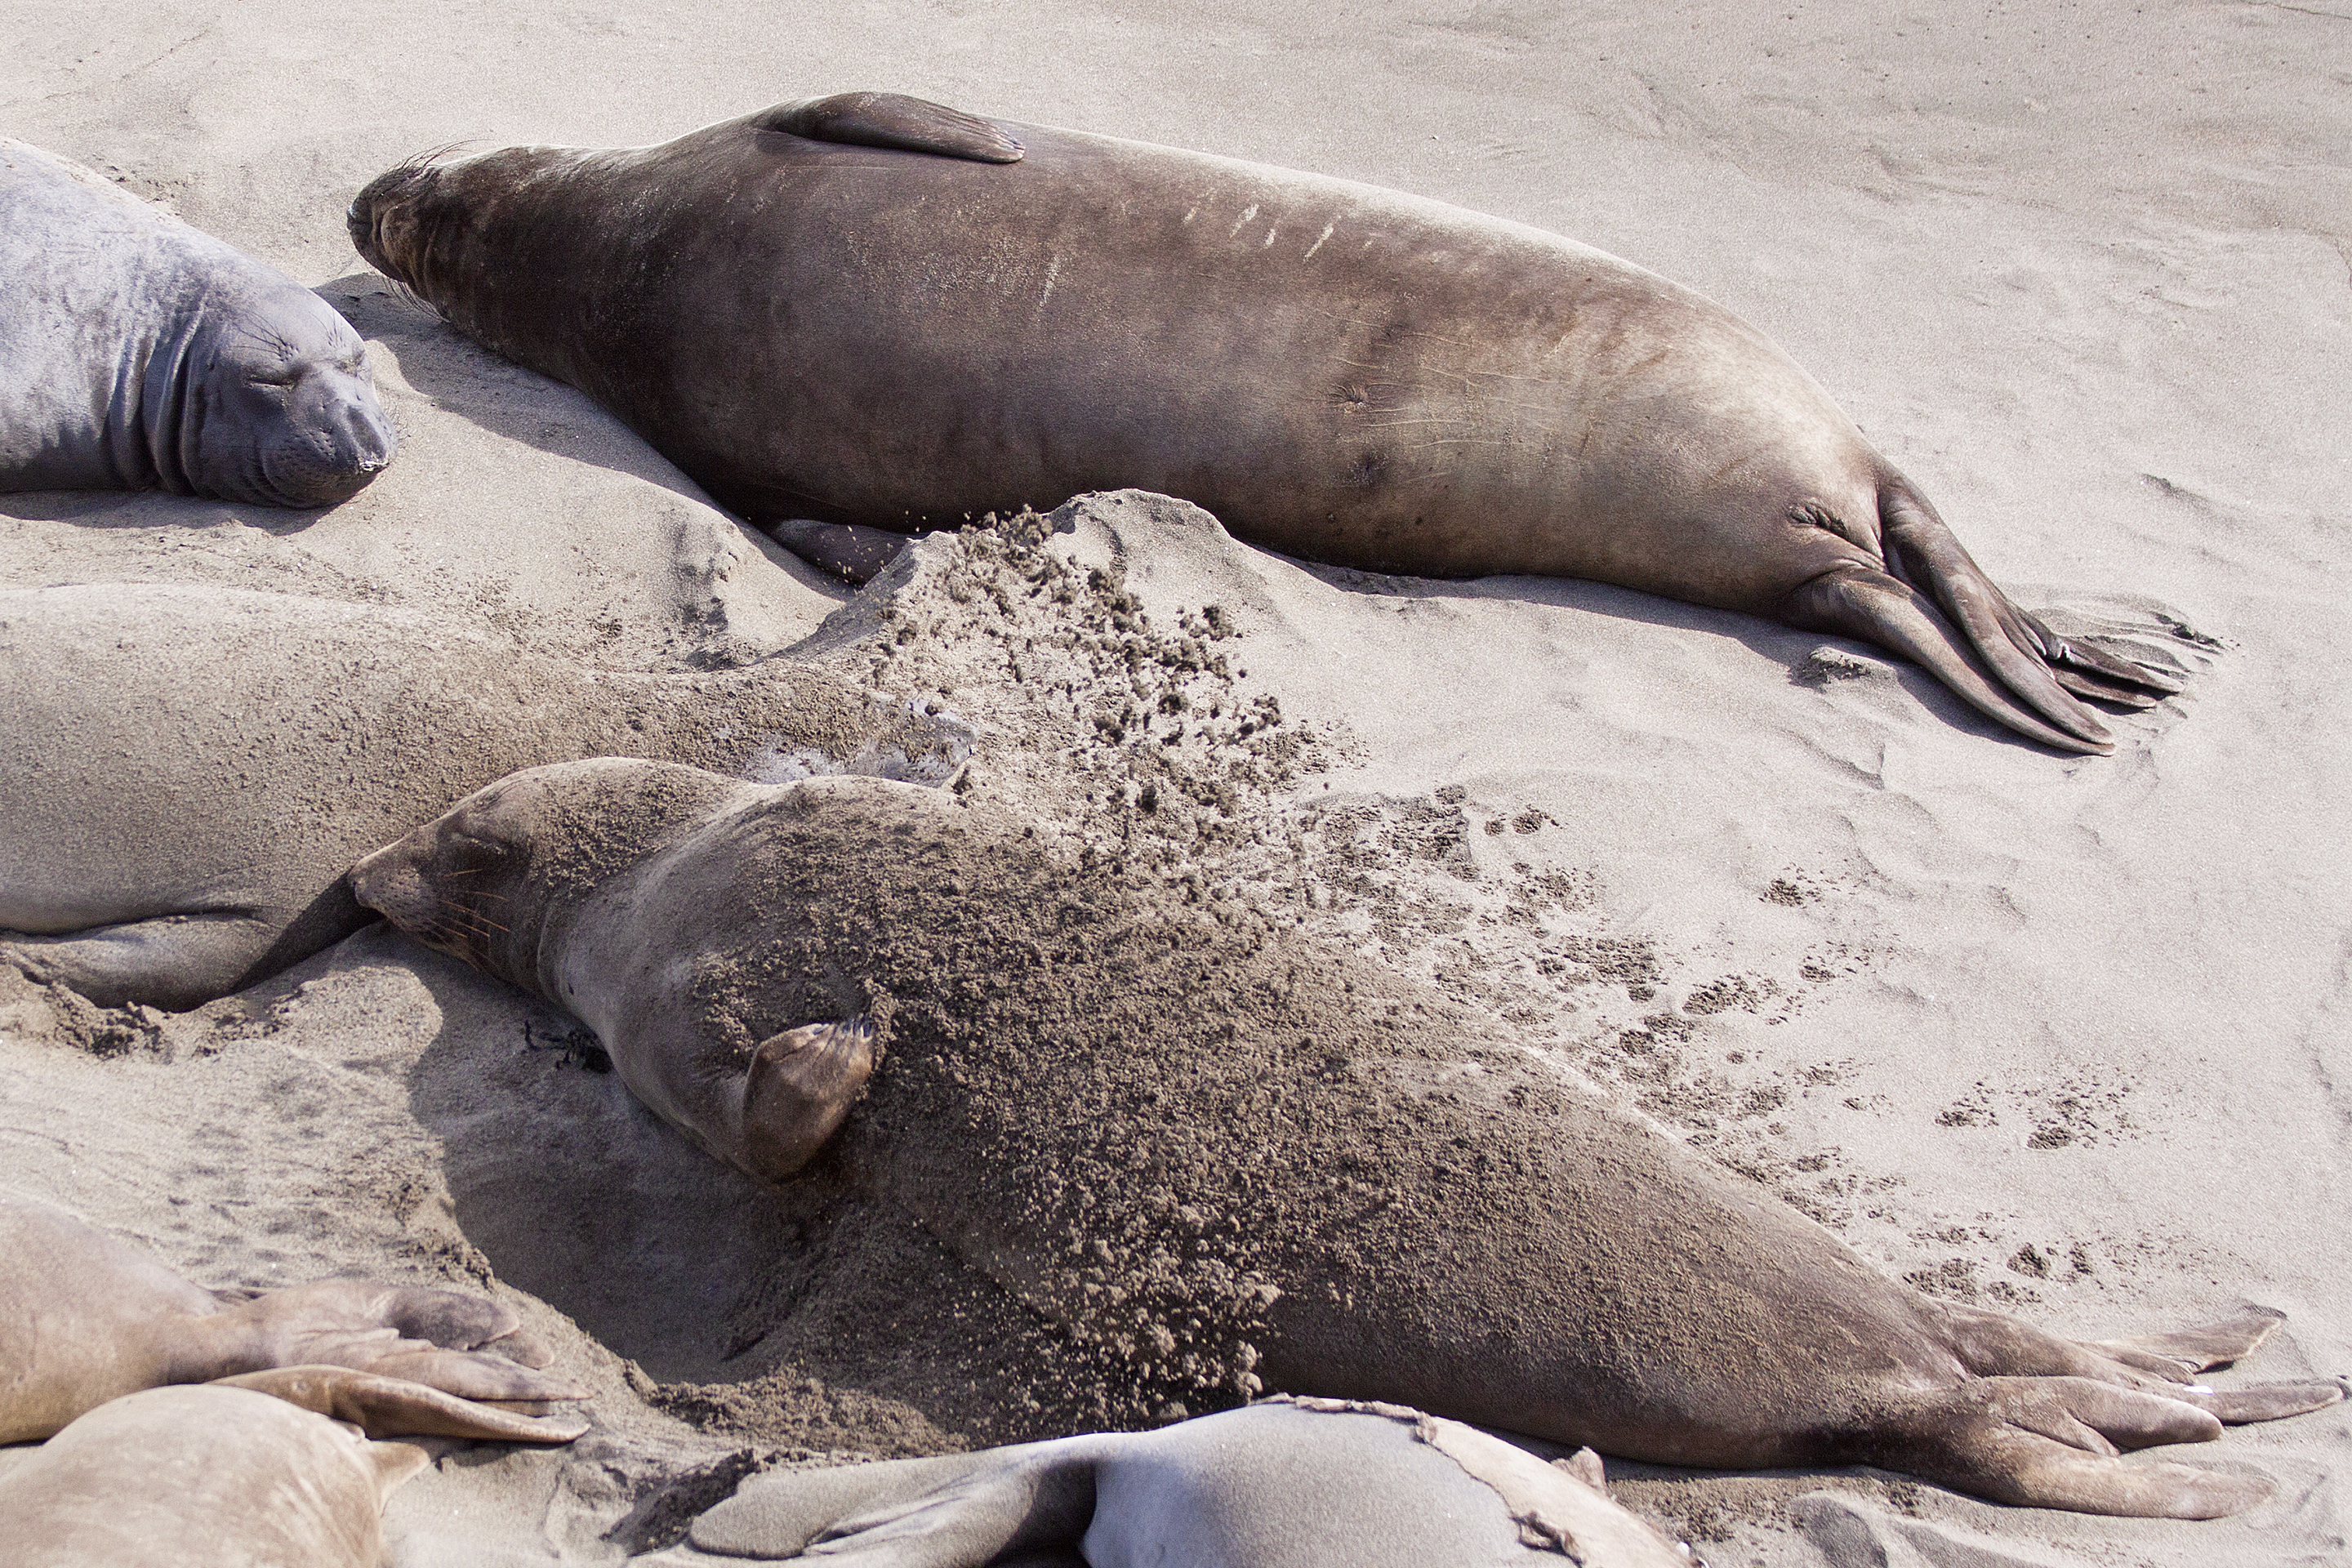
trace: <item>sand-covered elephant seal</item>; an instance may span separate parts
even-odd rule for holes
[[[147,1388],[264,1374],[254,1385],[358,1421],[352,1400],[386,1399],[402,1391],[335,1381],[334,1368],[401,1383],[420,1421],[401,1430],[565,1442],[585,1428],[571,1417],[534,1420],[496,1410],[468,1410],[464,1401],[569,1401],[584,1396],[573,1384],[541,1371],[548,1355],[509,1309],[486,1299],[453,1291],[342,1279],[269,1290],[208,1290],[177,1275],[154,1258],[40,1200],[0,1188],[0,1444],[45,1437],[111,1400]],[[448,1423],[468,1419],[476,1427],[451,1433]]]
[[[971,796],[845,776],[760,786],[672,765],[593,759],[505,778],[354,868],[357,895],[404,928],[594,1023],[619,1017],[635,1033],[608,1048],[671,1058],[662,1071],[748,1078],[757,1047],[807,1023],[871,1016],[880,1058],[825,1155],[868,1192],[891,1201],[1134,1381],[1189,1405],[1274,1391],[1403,1403],[1450,1417],[1641,1459],[1725,1467],[1867,1462],[2000,1500],[2116,1513],[2206,1517],[2242,1509],[2270,1489],[2259,1478],[2116,1461],[2116,1449],[2217,1437],[2223,1423],[2273,1418],[2336,1401],[2332,1383],[2212,1393],[2187,1380],[2253,1348],[2277,1321],[2263,1311],[2205,1330],[2087,1346],[1902,1287],[1762,1189],[1729,1176],[1508,1042],[1500,1025],[1359,956],[1304,937],[1235,900],[1201,902],[1100,861],[1066,861],[1013,815]]]
[[[1400,1406],[1282,1397],[1139,1434],[1102,1433],[948,1457],[756,1475],[690,1526],[687,1548],[654,1563],[795,1559],[916,1568],[981,1568],[1013,1559],[1042,1568],[1147,1568],[1159,1563],[1200,1568],[1499,1568],[1580,1563],[1590,1568],[1694,1568],[1692,1555],[1609,1500],[1591,1450],[1554,1466],[1482,1431]]]
[[[325,507],[355,495],[394,459],[398,437],[378,402],[362,340],[326,301],[269,266],[148,205],[90,171],[22,142],[0,139],[0,490],[162,489],[175,493],[290,508]]]
[[[953,752],[940,721],[877,706],[868,695],[781,658],[727,672],[654,677],[602,672],[519,650],[511,642],[437,618],[374,605],[199,586],[97,584],[0,590],[0,960],[103,1003],[188,1008],[250,984],[325,947],[366,920],[340,881],[354,858],[518,767],[587,755],[617,753],[777,773],[843,766],[945,771]]]
[[[1205,506],[1243,539],[1314,561],[1433,576],[1535,574],[1586,577],[1871,640],[1921,663],[1979,710],[2042,742],[2072,752],[2110,749],[2108,731],[2074,694],[2147,707],[2176,683],[2053,635],[1990,583],[1920,492],[1871,447],[1822,388],[1760,333],[1695,292],[1587,246],[1526,226],[1350,182],[1079,132],[980,119],[911,98],[863,92],[760,110],[646,149],[517,148],[403,163],[369,184],[349,209],[358,251],[488,348],[578,387],[605,405],[719,499],[758,522],[802,518],[909,531],[1122,486],[1160,490]],[[866,552],[817,552],[838,568]]]
[[[385,1497],[429,1462],[425,1450],[412,1444],[373,1441],[352,1426],[253,1388],[207,1384],[152,1389],[117,1398],[82,1415],[0,1479],[0,1568],[380,1568],[386,1556],[381,1517]]]

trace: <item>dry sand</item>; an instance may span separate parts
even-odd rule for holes
[[[2243,1376],[2352,1373],[2343,1179],[2352,1064],[2352,728],[2345,720],[2346,407],[2352,407],[2352,11],[2270,4],[2047,8],[1368,6],[949,4],[822,8],[772,4],[624,13],[445,5],[10,7],[5,132],[90,164],[321,289],[361,326],[405,444],[398,465],[351,504],[315,517],[152,497],[0,499],[0,579],[195,582],[393,604],[619,669],[709,668],[807,637],[845,597],[735,522],[585,401],[465,346],[360,268],[341,234],[342,204],[394,160],[449,140],[636,142],[782,99],[861,87],[1375,181],[1562,230],[1693,284],[1764,327],[1826,384],[2012,592],[2197,671],[2186,696],[2118,725],[2114,758],[2059,759],[1991,731],[1908,667],[1783,629],[1579,584],[1428,584],[1297,567],[1140,497],[1097,509],[1059,548],[1119,574],[1150,626],[1088,628],[1069,605],[1003,609],[957,586],[977,541],[936,540],[808,649],[886,689],[945,703],[981,731],[969,783],[1202,886],[1246,884],[1517,1025],[1528,1039],[1799,1203],[1897,1274],[2069,1331],[2147,1331],[2264,1302],[2291,1319]],[[816,1198],[781,1203],[708,1162],[633,1105],[564,1019],[375,931],[250,994],[180,1020],[96,1014],[22,987],[0,989],[0,1171],[221,1284],[356,1270],[497,1283],[598,1390],[599,1433],[557,1454],[457,1448],[394,1501],[403,1563],[604,1562],[656,1544],[751,1467],[816,1452],[900,1453],[995,1438],[1009,1365],[1054,1343],[900,1216],[858,1215],[856,1267],[832,1268]],[[2240,1519],[2200,1526],[2009,1510],[1866,1474],[1685,1479],[1615,1466],[1622,1497],[1693,1531],[1719,1564],[2266,1563],[2342,1560],[2352,1418],[2338,1410],[2232,1435],[2195,1459],[2273,1475],[2278,1498]],[[1279,707],[1283,742],[1137,731],[1171,682],[1233,714]],[[1188,637],[1225,667],[1182,669]]]

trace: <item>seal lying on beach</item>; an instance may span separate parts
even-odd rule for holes
[[[422,1390],[339,1369],[320,1368],[249,1379],[152,1389],[113,1399],[72,1422],[28,1458],[0,1475],[0,1568],[378,1568],[386,1556],[380,1519],[385,1496],[428,1463],[426,1451],[411,1444],[372,1441],[352,1426],[469,1436],[514,1436],[495,1424],[457,1430],[401,1419],[400,1407]],[[563,1440],[532,1431],[525,1440]],[[507,1415],[516,1427],[534,1424]]]
[[[2189,1377],[2249,1352],[2276,1323],[2267,1312],[2184,1333],[2084,1345],[1893,1283],[1822,1228],[1495,1038],[1498,1026],[1363,958],[1288,933],[1239,900],[1190,904],[1165,887],[1058,858],[1013,816],[957,794],[840,776],[767,787],[665,764],[593,759],[508,777],[353,868],[355,893],[407,931],[571,1010],[597,1030],[628,1083],[703,1079],[709,1104],[740,1104],[767,1043],[813,1021],[871,1018],[861,1062],[803,1073],[764,1144],[798,1152],[827,1120],[842,1122],[825,1157],[1113,1363],[1176,1403],[1284,1392],[1384,1401],[1638,1459],[1722,1467],[1872,1463],[2002,1500],[2126,1514],[2209,1517],[2243,1509],[2271,1489],[2261,1479],[2116,1460],[2116,1449],[2217,1437],[2223,1423],[2271,1419],[2335,1402],[2332,1383],[2212,1393]]]
[[[353,858],[515,768],[590,754],[642,755],[727,770],[947,769],[954,749],[937,721],[876,709],[865,694],[780,660],[713,675],[635,676],[586,670],[446,622],[380,606],[188,585],[80,584],[0,591],[0,961],[102,1003],[190,1008],[275,973],[347,934],[366,920],[340,880]]]
[[[17,141],[0,142],[0,489],[147,489],[298,509],[328,506],[355,495],[393,460],[398,437],[378,402],[362,339],[327,302],[274,268],[143,204],[90,171]]]
[[[906,97],[864,92],[761,110],[646,149],[519,148],[401,164],[367,185],[348,213],[358,252],[483,345],[596,397],[723,502],[761,524],[801,519],[911,531],[1122,486],[1164,491],[1211,510],[1240,538],[1313,561],[1444,578],[1522,573],[1584,577],[1869,640],[1919,662],[1979,711],[2049,746],[2108,751],[2109,732],[2074,694],[2144,708],[2178,684],[2053,635],[1991,584],[1919,491],[1874,450],[1820,386],[1762,334],[1692,291],[1587,246],[1528,226],[1370,186],[1127,141],[977,118]],[[858,534],[828,552],[796,526],[785,542],[853,575],[875,553]]]
[[[386,1415],[405,1410],[412,1422],[394,1430],[561,1442],[585,1428],[572,1420],[532,1420],[465,1401],[564,1401],[585,1397],[579,1389],[541,1371],[547,1355],[507,1307],[454,1291],[340,1279],[270,1290],[207,1290],[173,1273],[152,1257],[96,1230],[63,1210],[19,1193],[0,1190],[0,1444],[46,1437],[108,1402],[142,1389],[234,1378],[376,1428],[382,1422],[354,1414],[373,1401]],[[360,1382],[339,1378],[336,1367],[373,1376]]]
[[[651,1565],[792,1559],[944,1568],[979,1568],[1013,1559],[1038,1568],[1136,1568],[1160,1563],[1196,1568],[1486,1568],[1578,1562],[1591,1568],[1692,1568],[1693,1558],[1607,1498],[1598,1458],[1589,1449],[1559,1467],[1475,1429],[1394,1405],[1276,1399],[1141,1434],[1097,1434],[969,1454],[756,1476],[692,1525],[686,1549],[645,1561]]]

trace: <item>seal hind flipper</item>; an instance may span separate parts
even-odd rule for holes
[[[2262,1477],[2224,1474],[2178,1464],[2124,1465],[2121,1452],[2171,1443],[2209,1441],[2220,1435],[2221,1423],[2207,1411],[2180,1400],[2081,1377],[1991,1377],[1921,1396],[1908,1416],[1857,1456],[1864,1462],[1915,1474],[1996,1501],[2117,1516],[2210,1519],[2239,1512],[2270,1497],[2273,1484]]]
[[[1019,162],[1024,156],[1020,142],[988,121],[934,102],[899,94],[865,91],[843,93],[808,101],[777,106],[751,121],[756,128],[838,143],[927,153],[992,163]]]
[[[329,1365],[280,1367],[215,1381],[215,1385],[249,1389],[271,1394],[307,1410],[356,1426],[372,1439],[395,1436],[435,1436],[475,1439],[559,1444],[572,1441],[586,1432],[588,1423],[575,1416],[540,1419],[463,1398],[421,1384]]]
[[[2113,741],[2094,720],[2088,723],[2093,733],[2078,735],[2048,724],[1980,673],[1958,634],[1918,590],[1884,571],[1849,562],[1810,579],[1790,593],[1778,608],[1777,618],[1800,628],[1836,633],[1886,648],[1926,668],[1971,708],[2003,725],[2055,750],[2101,754],[2113,751]]]
[[[688,1534],[694,1548],[732,1556],[787,1559],[821,1545],[824,1561],[912,1568],[980,1568],[1076,1542],[1084,1531],[1094,1509],[1094,1458],[1082,1439],[1034,1446],[1053,1452],[1039,1455],[1018,1448],[882,1466],[846,1467],[839,1472],[786,1472],[745,1482],[736,1495],[697,1520]]]
[[[223,1321],[238,1323],[250,1341],[245,1370],[292,1365],[332,1365],[430,1386],[465,1400],[508,1402],[562,1401],[586,1397],[585,1392],[562,1378],[533,1368],[548,1360],[539,1341],[518,1332],[512,1313],[496,1302],[475,1303],[459,1293],[353,1279],[334,1279],[268,1290],[223,1311]]]
[[[2231,1364],[2259,1347],[2284,1320],[2284,1314],[2270,1309],[2256,1308],[2231,1319],[2183,1331],[2082,1342],[2088,1350],[2147,1372],[2183,1382],[2188,1374]]]
[[[39,984],[61,984],[103,1007],[140,1004],[182,1012],[236,989],[268,952],[282,928],[268,912],[212,911],[169,915],[54,934],[0,931],[0,962],[9,962]]]

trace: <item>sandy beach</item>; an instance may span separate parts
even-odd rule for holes
[[[1294,919],[1438,986],[1694,1147],[1767,1185],[1897,1278],[2085,1339],[2186,1326],[2258,1303],[2288,1321],[2232,1381],[2352,1375],[2345,1187],[2352,1125],[2352,621],[2342,610],[2352,468],[2352,13],[2322,5],[1860,6],[917,3],[501,9],[434,0],[236,8],[72,2],[6,7],[0,131],[75,160],[313,286],[363,334],[402,452],[354,500],[312,514],[146,494],[0,496],[0,584],[191,584],[378,605],[613,672],[733,669],[782,652],[971,729],[967,789]],[[782,100],[888,89],[981,113],[1172,144],[1391,186],[1572,235],[1697,289],[1766,331],[1830,390],[2020,604],[2186,677],[2183,695],[2119,720],[2112,757],[2061,757],[1974,716],[1926,673],[1863,646],[1582,582],[1394,578],[1291,562],[1233,541],[1205,512],[1136,493],[1081,503],[1035,549],[1102,572],[1168,639],[1217,607],[1223,668],[1191,699],[1282,717],[1247,745],[1181,725],[1176,743],[1097,726],[1134,681],[1063,604],[999,605],[958,584],[1000,559],[992,539],[933,535],[863,593],[828,582],[739,521],[588,399],[475,348],[352,255],[341,214],[364,182],[411,153],[455,142],[644,143]],[[919,1454],[1049,1435],[1073,1412],[1052,1328],[896,1212],[819,1184],[778,1194],[716,1164],[633,1102],[570,1019],[380,927],[193,1015],[99,1009],[0,971],[0,1182],[66,1204],[215,1286],[362,1272],[494,1289],[595,1390],[596,1431],[566,1450],[451,1446],[388,1513],[401,1565],[616,1563],[659,1547],[753,1469],[825,1458]],[[2341,1406],[2165,1457],[2273,1479],[2273,1500],[2232,1520],[2194,1524],[2007,1509],[1868,1470],[1718,1476],[1611,1462],[1615,1494],[1725,1565],[2264,1564],[2345,1561],[2352,1418]]]

